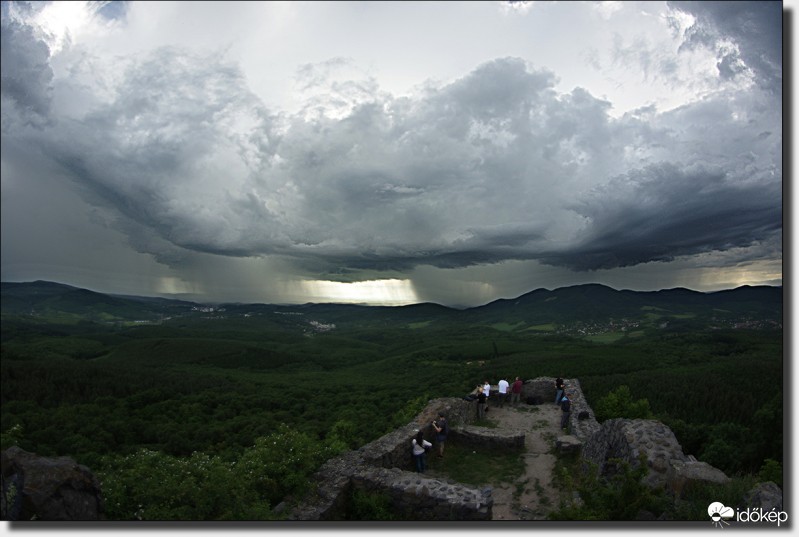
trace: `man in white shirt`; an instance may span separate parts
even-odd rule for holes
[[[509,383],[504,378],[499,381],[498,386],[500,405],[501,409],[503,407],[506,400],[509,386]]]

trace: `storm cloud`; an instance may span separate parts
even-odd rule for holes
[[[198,50],[177,45],[163,46],[126,57],[105,58],[96,50],[75,48],[59,57],[58,76],[53,71],[47,40],[21,18],[4,17],[2,31],[3,153],[31,146],[85,201],[102,213],[102,222],[123,234],[131,247],[169,266],[181,267],[192,252],[232,258],[279,257],[302,270],[334,279],[351,271],[407,271],[420,266],[459,268],[525,259],[577,271],[604,270],[746,247],[782,240],[781,112],[773,95],[781,83],[779,2],[718,9],[711,3],[671,3],[696,17],[677,50],[659,52],[653,68],[666,77],[682,55],[703,46],[718,54],[718,89],[668,111],[654,105],[612,115],[613,102],[580,86],[563,91],[557,72],[518,56],[501,56],[477,63],[452,80],[426,80],[411,92],[395,93],[349,58],[337,56],[318,63],[301,63],[295,71],[296,89],[306,100],[294,111],[269,105],[251,89],[244,68],[223,50]],[[749,72],[756,83],[747,85],[738,78]],[[631,61],[617,45],[617,61]]]

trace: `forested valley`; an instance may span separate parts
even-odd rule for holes
[[[408,422],[432,398],[465,395],[478,381],[515,377],[561,376],[579,379],[586,397],[601,419],[608,405],[596,404],[625,386],[632,400],[647,399],[647,413],[671,427],[685,451],[731,475],[756,474],[765,466],[783,464],[783,335],[780,320],[749,317],[744,323],[708,317],[688,302],[682,308],[640,307],[641,319],[601,324],[598,320],[524,321],[524,313],[497,317],[455,315],[433,306],[373,310],[332,306],[316,309],[266,307],[190,309],[141,322],[106,313],[35,313],[3,310],[1,363],[2,449],[14,444],[43,456],[69,456],[91,468],[102,480],[109,520],[279,519],[275,506],[299,497],[306,489],[309,475],[328,457],[364,444]],[[593,326],[590,334],[574,326]]]

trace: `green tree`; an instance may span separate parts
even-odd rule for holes
[[[782,487],[783,481],[783,469],[780,463],[772,459],[766,459],[758,474],[758,478],[762,481],[772,481],[780,487]]]
[[[156,451],[142,449],[131,455],[107,460],[105,467],[99,474],[106,506],[106,514],[110,520],[232,520],[248,517],[252,519],[270,518],[269,505],[259,501],[248,482],[237,479],[234,471],[235,465],[201,453],[195,453],[187,458],[180,458]]]
[[[20,424],[16,424],[7,430],[7,431],[0,433],[0,450],[5,450],[8,448],[19,444],[23,436],[23,429]]]
[[[629,387],[625,385],[622,385],[617,388],[598,400],[594,408],[598,420],[603,421],[615,418],[642,419],[651,419],[653,415],[647,399],[643,399],[633,400]]]
[[[354,449],[360,446],[362,439],[359,435],[357,428],[353,422],[349,420],[338,420],[332,427],[327,439],[331,444],[331,446],[336,446],[335,451],[340,452],[349,449]]]
[[[643,482],[648,472],[645,455],[642,454],[637,465],[633,466],[619,459],[610,459],[609,462],[616,464],[619,470],[615,475],[605,478],[599,476],[597,466],[590,463],[574,476],[569,475],[567,468],[561,467],[560,481],[565,485],[566,490],[578,492],[580,501],[567,500],[563,502],[559,510],[550,513],[549,518],[556,520],[634,520],[640,512],[645,511],[658,515],[668,510],[671,502],[662,489],[654,489]]]
[[[751,434],[748,428],[735,423],[723,422],[712,427],[708,442],[705,446],[699,459],[728,473],[737,473],[752,465],[753,446],[749,441]],[[756,464],[755,469],[760,466]]]
[[[320,465],[332,455],[332,450],[318,441],[312,439],[304,433],[281,423],[277,431],[268,436],[257,438],[254,446],[246,450],[236,465],[235,473],[238,478],[251,484],[260,497],[274,505],[280,501],[287,495],[298,495],[306,491],[309,483],[309,477]]]

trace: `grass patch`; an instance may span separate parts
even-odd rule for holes
[[[501,331],[506,332],[510,332],[516,330],[520,326],[524,325],[523,321],[514,324],[504,323],[505,322],[499,323],[495,323],[489,326],[495,329]]]
[[[356,489],[350,493],[345,520],[352,521],[374,521],[397,520],[397,516],[392,512],[391,501],[387,494],[378,492],[368,492]]]
[[[533,424],[532,429],[535,430],[542,429],[546,427],[549,423],[549,421],[545,420],[538,420]]]
[[[410,323],[406,326],[411,329],[419,329],[428,327],[432,322],[432,320],[427,320],[429,321],[426,321]]]
[[[525,472],[525,466],[521,451],[513,451],[505,452],[483,448],[472,448],[454,443],[448,445],[443,458],[438,458],[434,456],[428,457],[429,467],[434,471],[443,473],[450,478],[462,483],[475,486],[494,485],[506,482],[512,482]]]
[[[534,325],[525,329],[525,331],[536,331],[553,332],[556,330],[557,326],[551,322],[547,324]]]

